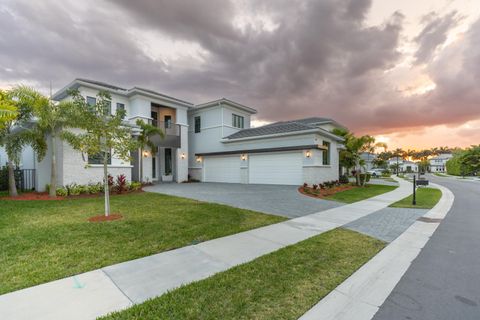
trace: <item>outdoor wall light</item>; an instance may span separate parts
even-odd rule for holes
[[[311,156],[311,152],[312,151],[308,150],[305,152],[305,156],[308,158],[312,157]]]
[[[241,156],[241,160],[244,161],[248,158],[247,157],[246,154],[242,154]]]
[[[202,161],[202,157],[201,156],[197,156],[196,158],[196,162],[199,163],[203,162]]]
[[[182,153],[181,155],[181,159],[185,159],[186,156],[185,153]]]
[[[149,156],[149,152],[146,150],[144,151],[143,152],[143,157],[148,157]]]

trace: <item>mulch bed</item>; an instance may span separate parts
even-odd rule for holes
[[[87,220],[90,222],[103,222],[110,221],[119,220],[123,218],[123,216],[119,214],[110,214],[109,216],[105,216],[103,213],[103,215],[93,216],[95,217],[91,217]]]
[[[66,198],[62,197],[58,197],[58,196],[54,198],[49,197],[49,194],[45,192],[43,193],[31,192],[27,192],[29,193],[22,193],[15,197],[6,196],[8,197],[1,197],[0,200],[15,200],[22,201],[43,200],[51,200],[55,201],[56,200],[63,200]]]
[[[330,196],[337,193],[355,188],[357,187],[355,186],[346,184],[346,185],[335,186],[335,187],[328,189],[321,189],[317,188],[316,190],[310,187],[304,187],[302,186],[298,188],[298,191],[304,195],[316,198],[323,198],[327,196]]]

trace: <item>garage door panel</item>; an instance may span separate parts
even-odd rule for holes
[[[303,155],[300,151],[293,153],[283,153],[265,154],[251,155],[249,158],[249,183],[260,184],[274,184],[299,185],[303,183]]]
[[[207,182],[217,182],[236,183],[240,183],[240,156],[223,156],[221,157],[206,157],[204,160],[204,168],[205,172],[204,181]]]

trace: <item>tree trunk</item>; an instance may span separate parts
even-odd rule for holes
[[[105,216],[107,216],[108,217],[110,213],[110,205],[109,192],[108,173],[108,167],[107,169],[108,161],[108,154],[106,151],[104,154],[104,162],[103,160],[104,168],[104,183],[105,203]]]
[[[139,148],[139,155],[138,157],[139,161],[140,175],[139,179],[140,183],[143,183],[143,148]]]
[[[14,167],[13,163],[10,159],[10,157],[9,156],[8,166],[8,170],[9,190],[9,195],[12,197],[17,197],[18,195],[16,184],[14,171]]]
[[[360,174],[359,161],[357,158],[355,161],[356,178],[356,184],[357,186],[361,186],[360,179]]]
[[[52,142],[51,151],[52,158],[51,161],[51,171],[50,184],[49,195],[51,198],[55,198],[56,196],[57,182],[57,177],[56,173],[57,169],[56,158],[57,151],[56,150],[56,134],[52,132],[51,141]]]

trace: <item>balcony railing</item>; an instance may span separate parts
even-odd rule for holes
[[[140,117],[136,117],[128,119],[134,123],[136,123],[137,119],[140,119],[151,124],[160,128],[164,134],[164,138],[161,138],[159,134],[150,138],[153,143],[159,147],[166,147],[181,148],[181,141],[180,137],[181,133],[181,129],[180,125],[175,124],[171,122],[156,121],[150,118]]]

